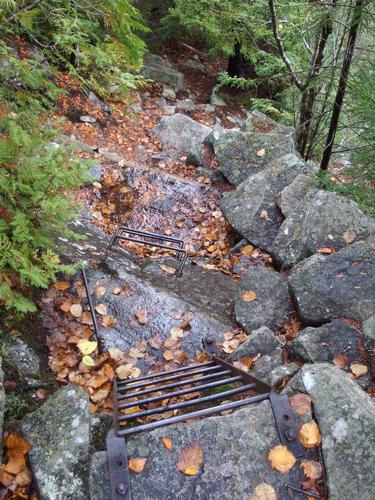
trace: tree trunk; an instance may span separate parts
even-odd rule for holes
[[[320,170],[327,170],[331,156],[339,119],[345,94],[348,79],[357,36],[362,17],[364,6],[366,0],[357,0],[353,10],[345,55],[337,91],[332,112],[330,125],[322,158],[320,166]]]

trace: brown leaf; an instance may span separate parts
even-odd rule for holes
[[[303,424],[300,430],[299,435],[301,442],[305,448],[313,448],[320,444],[321,440],[321,435],[318,427],[315,421],[313,420],[309,422],[304,424]]]
[[[169,274],[174,274],[176,273],[176,269],[173,268],[173,267],[162,264],[159,264],[159,267],[165,272]]]
[[[32,476],[30,471],[26,468],[25,469],[16,475],[15,480],[16,484],[21,487],[25,487],[31,484],[32,480]]]
[[[308,395],[301,393],[297,393],[290,397],[289,400],[292,408],[294,412],[301,416],[305,415],[310,411],[311,405],[312,402],[310,397]]]
[[[184,447],[181,451],[178,458],[177,467],[180,471],[187,475],[195,475],[198,473],[201,466],[203,462],[203,451],[201,446],[199,442],[195,442],[191,444]]]
[[[266,153],[266,152],[264,148],[261,148],[261,149],[257,151],[256,155],[259,157],[263,157]]]
[[[163,340],[161,336],[158,334],[152,337],[147,340],[148,344],[154,349],[160,349],[161,345],[163,344]]]
[[[6,465],[5,466],[5,471],[8,473],[13,474],[17,474],[24,470],[26,466],[25,456],[21,454],[17,454],[10,457]]]
[[[273,469],[283,473],[287,473],[294,465],[296,461],[296,459],[293,454],[289,451],[287,447],[283,445],[277,445],[271,449],[268,456],[268,459]]]
[[[99,286],[95,291],[95,295],[97,299],[98,299],[102,298],[105,294],[106,292],[106,288],[102,286]]]
[[[103,401],[108,397],[110,390],[108,389],[103,388],[98,390],[90,397],[93,402],[97,403]]]
[[[345,368],[348,362],[348,358],[346,355],[340,354],[338,354],[334,356],[333,363],[336,367],[341,369]]]
[[[173,340],[177,340],[184,337],[184,332],[182,328],[177,326],[175,326],[171,328],[170,333],[171,337]]]
[[[81,316],[80,319],[80,323],[85,325],[89,325],[89,326],[93,325],[93,320],[90,312],[88,311],[84,311]],[[103,322],[104,324],[104,321]]]
[[[124,352],[117,348],[109,348],[108,351],[109,355],[112,359],[118,363],[122,362],[126,357],[126,355]]]
[[[335,248],[329,247],[320,247],[316,249],[317,254],[318,253],[325,254],[330,254],[335,252]]]
[[[144,309],[139,309],[134,312],[134,315],[138,322],[142,325],[147,325],[149,322],[148,315],[148,311]]]
[[[358,378],[364,375],[368,372],[368,368],[366,365],[358,363],[352,363],[350,366],[351,373],[352,372],[355,376],[355,378]]]
[[[251,302],[255,300],[256,300],[256,293],[252,291],[247,291],[242,294],[242,300],[246,302]]]
[[[173,354],[171,351],[167,350],[165,350],[163,354],[163,358],[167,361],[169,361],[173,360],[174,355]]]
[[[165,447],[169,450],[171,450],[173,447],[172,441],[168,437],[164,437],[163,436],[162,441]]]
[[[103,375],[94,375],[94,376],[90,378],[87,382],[87,385],[96,389],[102,386],[104,383],[108,382],[108,378]]]
[[[301,461],[301,467],[303,468],[305,476],[310,479],[318,479],[322,476],[323,470],[323,469],[320,463],[316,461],[302,458]]]
[[[74,317],[78,318],[81,316],[82,312],[82,306],[79,304],[72,304],[70,308],[70,312]]]
[[[134,366],[133,364],[129,363],[124,365],[119,366],[116,370],[116,374],[119,379],[123,380],[129,377],[131,373]]]
[[[31,446],[26,439],[11,432],[4,440],[4,444],[7,449],[6,455],[8,457],[16,455],[25,455],[31,450]]]
[[[246,245],[240,249],[242,254],[247,256],[251,256],[254,249],[255,248],[251,245]]]
[[[229,354],[235,351],[239,345],[240,343],[240,342],[237,338],[228,341],[224,341],[223,344],[223,351]]]
[[[273,487],[270,485],[266,483],[262,483],[257,485],[252,494],[250,498],[250,500],[277,500],[277,496],[275,491]]]
[[[114,289],[112,293],[116,295],[119,295],[121,293],[122,289],[118,287],[114,288]]]
[[[68,311],[69,313],[72,304],[67,300],[63,302],[60,306],[60,310],[62,310],[62,311],[67,313]]]
[[[356,240],[357,235],[355,231],[351,229],[349,229],[344,232],[342,236],[344,241],[348,244],[350,244]]]
[[[54,286],[55,288],[61,291],[65,291],[66,290],[70,287],[70,283],[65,281],[59,281],[54,284]]]
[[[143,471],[147,461],[147,458],[130,458],[128,462],[128,467],[132,472],[136,473],[140,473]]]
[[[116,325],[117,323],[117,319],[112,316],[105,316],[102,321],[103,325],[108,327],[112,327]]]

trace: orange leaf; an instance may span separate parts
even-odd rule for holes
[[[16,475],[15,480],[16,484],[21,487],[25,487],[31,484],[32,480],[32,476],[29,470],[27,468],[25,469]]]
[[[180,471],[187,475],[195,475],[198,473],[201,466],[203,462],[203,451],[201,446],[199,442],[193,442],[195,443],[186,446],[182,449],[178,458],[177,467]]]
[[[128,467],[132,472],[136,473],[140,473],[143,471],[147,461],[147,458],[131,458],[128,463]]]
[[[5,438],[4,444],[7,449],[7,457],[14,455],[25,455],[31,450],[31,445],[24,438],[13,433],[11,433]]]
[[[313,460],[309,460],[302,458],[301,461],[301,467],[303,468],[305,476],[310,479],[318,479],[322,476],[323,470],[321,464],[318,462]]]
[[[163,354],[164,359],[167,361],[171,361],[173,358],[174,357],[172,352],[171,352],[167,350],[165,350]]]
[[[290,397],[289,401],[294,412],[298,414],[299,415],[306,415],[310,409],[311,407],[311,398],[307,395],[302,393],[298,393]]]
[[[321,435],[318,427],[315,421],[313,420],[309,422],[304,424],[303,424],[300,430],[299,435],[301,442],[305,448],[313,448],[321,443]]]
[[[172,441],[168,437],[164,437],[163,436],[162,441],[165,447],[169,450],[171,450],[173,447]]]
[[[17,474],[24,470],[26,466],[25,457],[24,455],[20,454],[13,454],[9,459],[5,467],[5,471],[11,474]]]
[[[333,363],[336,367],[342,369],[346,366],[348,361],[348,357],[346,355],[340,354],[338,354],[334,356]]]
[[[116,325],[117,323],[117,319],[111,316],[105,316],[102,322],[104,326],[111,327]]]
[[[289,451],[287,447],[283,445],[277,445],[271,449],[268,456],[268,459],[273,469],[283,473],[287,473],[294,465],[296,461],[296,459],[293,454]]]
[[[55,288],[61,291],[64,291],[70,287],[70,283],[65,281],[59,281],[54,284],[54,286]]]
[[[242,294],[242,300],[246,302],[251,302],[255,300],[256,300],[256,293],[252,291],[247,291]]]

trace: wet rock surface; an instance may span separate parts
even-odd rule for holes
[[[269,328],[273,330],[284,323],[292,312],[288,287],[286,279],[277,272],[267,268],[259,268],[251,269],[243,275],[240,281],[235,300],[235,313],[238,323],[249,333],[265,325]],[[245,293],[250,291],[255,294],[255,298],[247,302]]]
[[[88,396],[82,389],[74,386],[69,386],[60,390],[50,397],[44,405],[36,411],[26,416],[21,423],[21,432],[32,446],[29,456],[31,468],[42,500],[82,500],[87,498],[90,457],[90,425]]]
[[[301,320],[306,324],[312,325],[322,323],[337,318],[344,317],[353,319],[362,322],[369,318],[375,312],[375,249],[366,242],[357,242],[330,255],[326,256],[316,254],[297,265],[288,279],[290,288],[296,304]]]
[[[204,140],[213,130],[209,127],[193,120],[189,117],[181,113],[177,113],[170,116],[162,117],[159,124],[155,127],[152,130],[164,147],[171,149],[179,153],[186,153],[190,162],[197,165],[201,164],[204,145]]]
[[[306,365],[301,369],[302,380],[305,390],[312,399],[315,414],[322,436],[322,447],[328,480],[329,498],[335,500],[358,498],[365,500],[372,500],[374,492],[373,485],[373,465],[375,458],[375,405],[371,398],[354,382],[347,377],[344,372],[330,365],[324,364]]]
[[[363,240],[375,231],[375,222],[363,214],[356,203],[348,199],[330,192],[319,190],[316,194],[306,199],[295,211],[290,214],[282,225],[274,242],[273,253],[278,261],[286,267],[293,265],[306,257],[316,253],[319,249],[330,248],[337,250],[346,246],[354,241]]]
[[[0,353],[3,358],[3,362],[7,364],[10,368],[14,370],[21,379],[27,379],[33,377],[40,377],[40,360],[36,352],[20,338],[10,336],[1,331],[2,340],[2,344],[0,348]]]
[[[244,180],[258,173],[264,169],[269,161],[275,158],[294,151],[294,144],[292,139],[289,135],[274,133],[272,132],[267,134],[260,132],[229,131],[220,135],[218,140],[214,143],[214,151],[219,162],[220,169],[224,175],[232,185],[237,186],[241,184]]]
[[[112,328],[100,328],[100,335],[105,348],[116,347],[126,351],[132,346],[157,334],[164,340],[169,336],[172,327],[180,326],[184,319],[189,318],[189,329],[185,331],[181,344],[181,349],[193,358],[202,347],[202,339],[207,335],[217,340],[222,339],[222,334],[232,327],[230,315],[232,308],[232,300],[236,283],[230,277],[189,264],[186,265],[182,277],[178,278],[168,273],[159,266],[178,267],[175,259],[163,259],[142,262],[143,270],[131,263],[127,268],[123,265],[124,259],[117,261],[116,255],[110,256],[96,268],[89,270],[88,275],[92,292],[95,298],[95,289],[100,286],[108,291],[98,302],[105,305],[109,314],[117,319],[117,324]],[[146,311],[147,319],[141,323],[136,319],[139,310]],[[111,292],[116,286],[123,290],[121,294],[115,295]]]
[[[371,372],[373,377],[375,378],[375,314],[369,318],[363,323],[363,330],[364,342],[365,348],[369,363]]]
[[[337,355],[346,355],[348,364],[355,362],[361,362],[361,352],[360,348],[363,336],[360,331],[341,320],[336,320],[317,328],[311,327],[307,327],[298,334],[297,338],[293,340],[290,346],[291,355],[307,363],[326,362],[332,362]]]
[[[305,164],[296,154],[289,154],[281,157],[276,161],[271,161],[263,171],[247,179],[233,192],[224,195],[220,204],[222,210],[229,223],[245,238],[252,243],[267,251],[271,251],[274,240],[283,221],[282,214],[276,203],[276,195],[300,173],[304,170]]]

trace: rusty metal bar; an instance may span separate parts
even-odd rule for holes
[[[210,383],[192,387],[169,393],[164,393],[161,395],[146,398],[140,401],[119,404],[118,407],[120,410],[147,403],[159,401],[164,399],[168,399],[174,397],[184,395],[189,393],[198,392],[211,388],[215,388],[224,385],[241,381],[241,377],[237,376]]]
[[[155,408],[148,410],[144,410],[139,412],[126,415],[119,416],[119,422],[124,422],[134,420],[139,418],[182,408],[199,404],[205,403],[216,400],[242,393],[254,389],[255,384],[248,384],[229,390],[220,392],[219,394],[213,394],[208,396],[196,398],[178,403],[173,404]]]

